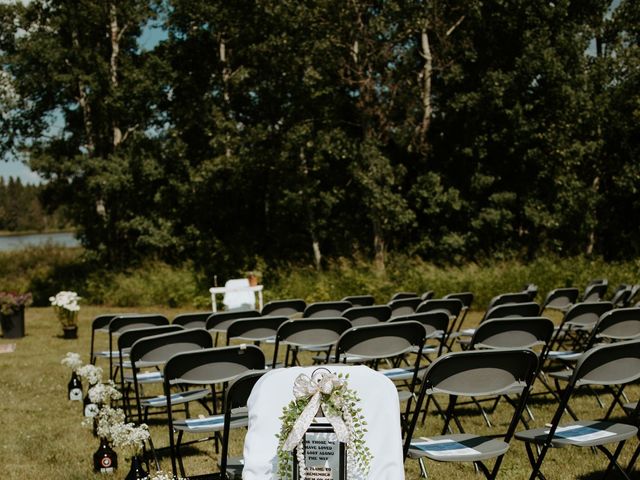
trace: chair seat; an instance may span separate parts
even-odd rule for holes
[[[193,418],[176,420],[172,423],[175,430],[183,431],[187,433],[210,433],[222,431],[224,426],[224,415],[220,414],[198,418]],[[231,419],[230,428],[240,428],[248,426],[248,414],[245,408],[244,411],[235,415],[232,415]]]
[[[427,457],[433,460],[445,462],[476,461],[497,457],[505,453],[509,447],[507,443],[499,439],[468,434],[453,434],[455,435],[436,436],[429,438],[422,438],[412,439],[409,451],[409,457],[414,458]]]
[[[556,360],[575,361],[582,356],[582,352],[564,351],[559,351],[553,350],[548,352],[547,358],[551,360]]]
[[[568,381],[571,377],[573,374],[573,370],[563,370],[559,371],[551,372],[548,375],[559,380]]]
[[[381,370],[380,371],[383,375],[393,381],[408,380],[412,379],[414,374],[414,370],[410,368],[391,368],[393,369]]]
[[[206,397],[211,390],[206,389],[195,390],[175,393],[171,395],[171,403],[174,405],[181,404]],[[158,396],[142,400],[140,404],[144,407],[167,407],[167,399],[165,395],[160,395]]]
[[[155,383],[162,382],[163,378],[163,372],[157,371],[155,372],[143,372],[136,375],[138,383],[141,384]],[[132,383],[134,382],[134,374],[128,374],[124,376],[125,382]]]
[[[118,351],[116,350],[108,351],[110,350],[105,350],[103,351],[99,351],[94,353],[94,356],[100,358],[119,358],[120,356]],[[123,358],[128,357],[128,353],[123,352]]]
[[[578,446],[596,446],[614,442],[616,443],[633,437],[638,433],[638,428],[627,424],[602,421],[578,421],[558,427],[552,440],[551,447]],[[544,443],[549,431],[548,427],[533,429],[515,433],[515,438],[527,442],[540,444]]]

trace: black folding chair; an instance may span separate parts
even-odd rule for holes
[[[416,310],[422,302],[421,298],[416,296],[416,297],[399,298],[390,301],[387,305],[391,310],[390,318],[409,315],[416,312]]]
[[[169,325],[169,319],[163,315],[157,314],[126,314],[114,317],[109,323],[108,327],[109,343],[109,352],[111,352],[109,356],[109,378],[115,381],[115,373],[113,367],[113,360],[118,351],[114,349],[114,339],[123,333],[128,330],[157,326]]]
[[[126,369],[131,369],[131,362],[123,359],[129,356],[131,347],[137,340],[151,336],[185,330],[183,326],[174,324],[161,326],[127,330],[118,337],[119,379],[120,390],[122,394],[122,401],[127,419],[131,418],[132,414],[131,400],[129,397],[134,380],[133,373],[129,374],[125,374]],[[137,375],[138,384],[162,383],[162,372],[159,370],[149,372],[141,373]]]
[[[626,479],[632,479],[619,464],[617,460],[627,440],[637,435],[638,427],[629,424],[598,420],[582,420],[560,425],[572,395],[577,387],[588,385],[599,385],[614,386],[625,385],[640,379],[640,340],[598,346],[588,351],[580,358],[566,387],[563,392],[558,406],[549,426],[516,433],[516,438],[524,442],[529,460],[532,467],[531,480],[537,478],[546,479],[540,470],[549,449],[555,447],[593,447],[605,455],[609,461],[603,479],[614,469]],[[606,446],[611,444],[618,444],[612,453]]]
[[[404,453],[406,457],[419,459],[422,474],[428,476],[422,458],[443,462],[470,462],[489,479],[495,479],[525,406],[538,365],[537,355],[532,350],[481,350],[450,353],[434,361],[425,372],[415,411],[405,438]],[[459,396],[473,397],[502,395],[508,393],[518,393],[519,399],[506,432],[494,435],[478,435],[465,432],[457,421],[460,434],[436,435],[425,438],[412,438],[420,411],[426,396],[430,398],[437,394],[447,395],[449,400],[445,415],[445,424],[442,431],[447,431],[451,420],[456,421],[455,408]],[[485,462],[490,459],[496,459],[491,469]]]
[[[250,370],[259,370],[264,371],[265,359],[263,352],[256,345],[210,348],[176,354],[169,359],[164,368],[164,396],[167,400],[169,439],[173,475],[177,474],[176,462],[179,466],[181,476],[186,477],[181,451],[183,445],[200,442],[209,438],[195,440],[187,443],[182,442],[184,434],[215,435],[226,429],[224,438],[228,438],[229,427],[238,428],[247,426],[248,420],[246,412],[241,412],[231,417],[231,407],[227,418],[227,406],[223,406],[223,414],[218,414],[216,385],[222,386]],[[208,416],[190,417],[188,413],[186,418],[180,419],[176,418],[173,409],[175,395],[171,392],[177,387],[192,387],[196,385],[210,387],[212,404],[207,410]],[[226,465],[226,453],[223,439],[223,454],[221,461]],[[175,435],[176,430],[178,435],[176,440]]]
[[[342,333],[351,327],[349,320],[339,317],[335,318],[311,318],[295,320],[289,320],[281,324],[277,331],[272,368],[276,367],[280,345],[286,345],[286,352],[283,367],[298,364],[298,354],[301,349],[326,352],[322,363],[327,363],[333,347]],[[316,362],[321,361],[315,358]]]

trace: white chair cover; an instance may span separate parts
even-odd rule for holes
[[[224,287],[231,290],[224,294],[223,303],[227,311],[232,310],[246,309],[246,310],[255,308],[255,293],[247,289],[250,287],[249,280],[245,278],[228,280]]]
[[[369,475],[357,480],[401,480],[405,478],[404,472],[398,395],[394,383],[378,372],[364,366],[328,365],[327,368],[334,373],[349,374],[348,386],[358,393],[365,418],[368,423],[365,438],[373,456]],[[309,376],[319,367],[294,367],[273,370],[264,375],[256,384],[248,401],[249,426],[244,445],[244,461],[243,480],[277,480],[277,448],[278,442],[276,435],[280,430],[281,423],[279,419],[283,409],[293,398],[293,384],[298,375],[303,373]]]

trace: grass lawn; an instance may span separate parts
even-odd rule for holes
[[[66,401],[66,386],[70,375],[68,370],[60,365],[61,358],[69,351],[81,353],[84,361],[88,361],[91,320],[98,314],[126,310],[101,307],[83,307],[80,316],[79,338],[74,340],[61,339],[61,329],[50,308],[28,308],[26,315],[26,337],[14,340],[0,338],[0,344],[16,343],[16,352],[0,354],[0,390],[3,398],[0,404],[0,477],[4,480],[22,480],[39,478],[84,480],[103,477],[92,472],[92,455],[98,446],[98,441],[87,427],[81,426],[82,416],[80,403]],[[606,465],[606,458],[587,449],[570,448],[550,451],[542,468],[549,479],[594,479],[599,477]],[[514,479],[527,479],[530,471],[524,448],[519,442],[514,441],[504,460],[499,478]],[[191,449],[185,463],[188,473],[195,474],[216,471],[214,449],[209,441]],[[427,466],[431,478],[462,479],[475,478],[472,465],[435,463],[428,461]],[[529,402],[536,419],[531,426],[542,426],[551,419],[554,405],[549,396],[536,396]],[[574,399],[572,405],[580,417],[595,418],[604,414],[594,397],[584,394]],[[461,417],[468,431],[487,430],[477,410],[470,409]],[[151,430],[156,446],[167,445],[166,427],[159,419],[151,423]],[[431,415],[424,426],[419,428],[417,435],[426,436],[436,434],[441,425],[440,419]],[[503,401],[491,418],[498,428],[505,426],[511,411]],[[418,462],[409,459],[406,463],[406,479],[419,479]],[[163,313],[170,318],[185,310],[143,308],[135,311]],[[128,463],[124,455],[119,454],[120,469],[112,478],[124,478],[128,470]],[[232,453],[242,453],[242,432],[236,431],[232,444]],[[623,466],[638,444],[635,439],[626,445],[622,459]],[[628,396],[634,400],[640,397],[640,388],[634,386],[627,389]],[[479,320],[480,313],[471,313],[468,317],[469,327]],[[161,460],[165,470],[170,470],[170,459],[166,457]],[[105,347],[106,343],[103,335],[98,346]],[[611,398],[603,394],[602,399],[607,404]],[[640,471],[636,470],[636,477],[640,479]]]

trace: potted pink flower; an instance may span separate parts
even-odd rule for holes
[[[4,338],[20,338],[25,335],[24,318],[26,307],[32,304],[32,295],[29,293],[22,294],[14,292],[0,292],[0,322]]]

